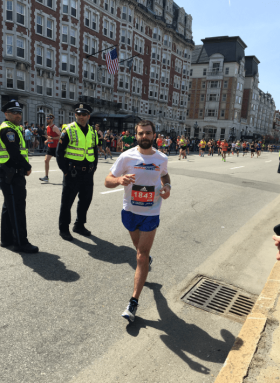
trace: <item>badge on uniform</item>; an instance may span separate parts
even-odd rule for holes
[[[10,143],[11,142],[15,142],[15,133],[11,132],[7,132],[7,134],[6,135]]]

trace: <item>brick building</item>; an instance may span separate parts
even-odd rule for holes
[[[202,45],[196,46],[192,56],[192,63],[190,75],[187,116],[187,135],[201,138],[203,136],[216,138],[239,139],[243,137],[252,138],[266,134],[272,128],[272,118],[275,109],[275,105],[271,95],[263,93],[258,87],[259,79],[258,68],[259,60],[254,56],[245,56],[246,45],[239,36],[233,37],[223,36],[221,37],[205,38]]]
[[[105,115],[114,113],[135,115],[153,120],[159,131],[169,131],[173,128],[183,132],[187,102],[188,86],[192,52],[194,45],[192,38],[192,17],[170,0],[133,0],[128,2],[119,0],[5,0],[1,4],[0,22],[1,20],[0,38],[2,42],[0,50],[0,85],[1,105],[14,96],[23,106],[23,120],[36,123],[43,123],[45,113],[53,112],[57,118],[56,123],[68,123],[74,119],[73,106],[81,96],[87,96],[96,114]],[[134,55],[132,69],[128,68],[127,61],[120,63],[118,75],[109,75],[105,62],[105,52],[97,53],[116,44],[120,62]],[[120,128],[116,119],[113,127]]]

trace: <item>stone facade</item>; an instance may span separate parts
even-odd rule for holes
[[[56,117],[56,124],[67,123],[73,120],[73,106],[82,95],[90,97],[94,112],[135,114],[141,118],[150,119],[156,124],[158,131],[169,131],[173,128],[183,132],[187,104],[188,86],[192,52],[194,45],[192,38],[192,17],[170,0],[129,0],[6,0],[1,3],[0,19],[2,27],[0,31],[1,46],[0,53],[0,85],[1,105],[14,96],[23,106],[23,120],[36,123],[43,123],[44,114],[52,112]],[[108,51],[98,52],[116,45],[120,63],[117,75],[110,75],[106,69],[105,55]],[[135,55],[131,71],[124,60]]]

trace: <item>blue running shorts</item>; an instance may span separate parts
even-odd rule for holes
[[[153,216],[148,216],[138,215],[128,211],[122,210],[122,222],[125,228],[130,231],[132,232],[138,229],[144,232],[148,232],[152,231],[158,227],[159,225],[160,220],[159,219],[159,215]]]

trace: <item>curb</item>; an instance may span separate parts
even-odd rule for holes
[[[229,353],[225,362],[214,383],[242,383],[247,374],[251,362],[258,347],[258,343],[265,328],[268,319],[280,293],[280,263],[278,260],[274,266],[260,295],[259,296],[251,312],[248,316],[232,348]]]

